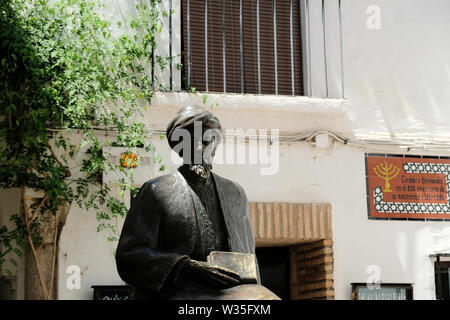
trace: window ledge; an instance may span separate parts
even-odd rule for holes
[[[155,92],[152,101],[152,107],[180,107],[188,105],[203,105],[203,100],[206,96],[206,106],[223,110],[249,110],[286,112],[297,112],[309,114],[325,113],[330,115],[330,113],[337,114],[344,114],[348,111],[346,107],[347,99],[320,98],[314,97],[296,96],[257,94],[216,93],[207,93],[169,92]]]
[[[223,127],[229,129],[256,129],[260,128],[275,129],[285,132],[312,132],[322,130],[328,130],[336,133],[352,135],[350,122],[347,111],[348,101],[344,99],[327,99],[299,96],[240,94],[214,93],[163,92],[155,92],[152,101],[151,107],[146,111],[145,116],[149,124],[159,128],[165,128],[181,107],[189,105],[203,105],[219,117]]]

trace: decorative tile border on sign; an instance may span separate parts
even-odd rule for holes
[[[371,207],[378,213],[407,214],[413,212],[413,214],[447,214],[450,216],[450,163],[436,163],[432,162],[433,159],[442,160],[448,160],[450,157],[430,156],[405,155],[393,154],[383,154],[365,153],[365,167],[366,181],[368,218],[372,220],[397,220],[420,221],[449,221],[450,217],[444,219],[435,218],[401,217],[377,217],[371,216]],[[422,162],[408,161],[404,163],[402,168],[405,173],[430,174],[445,174],[445,182],[447,199],[447,203],[433,203],[385,201],[383,195],[382,187],[376,187],[370,191],[369,180],[369,169],[368,157],[405,158],[411,158],[430,159],[430,162]],[[372,206],[371,197],[373,200],[373,207]]]

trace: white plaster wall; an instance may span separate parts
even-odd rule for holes
[[[331,203],[333,211],[333,230],[335,269],[335,295],[337,299],[350,299],[351,295],[350,282],[366,282],[369,276],[366,269],[372,265],[379,266],[381,273],[381,281],[414,283],[414,298],[419,299],[434,299],[434,270],[429,254],[450,249],[450,226],[447,222],[401,221],[369,221],[367,215],[364,156],[365,149],[335,144],[331,149],[318,149],[306,143],[294,143],[280,145],[279,171],[274,175],[260,175],[262,165],[239,164],[215,164],[214,172],[240,183],[246,191],[249,201],[326,202]],[[61,237],[59,293],[59,299],[90,299],[92,295],[91,284],[118,284],[122,283],[117,274],[112,254],[113,248],[106,243],[106,235],[95,233],[96,222],[94,213],[84,213],[73,207]],[[71,264],[79,265],[83,271],[82,278],[82,288],[78,290],[68,290],[65,286],[66,276],[63,271]],[[179,164],[171,162],[171,153],[165,141],[157,138],[152,140],[165,161],[168,172],[176,169]],[[153,172],[153,176],[159,173]]]
[[[450,224],[443,222],[380,221],[368,221],[367,214],[364,157],[364,152],[371,152],[375,150],[336,144],[329,149],[318,149],[306,143],[280,144],[279,163],[279,170],[275,175],[261,176],[261,165],[239,164],[217,164],[213,167],[216,173],[240,183],[246,191],[250,201],[325,202],[331,203],[333,211],[333,230],[335,269],[335,294],[337,299],[350,299],[350,282],[365,282],[368,278],[367,267],[373,265],[380,266],[382,282],[405,282],[414,284],[414,297],[418,299],[434,299],[434,283],[433,266],[428,254],[440,251],[450,250]],[[83,212],[74,203],[72,207],[60,239],[58,293],[58,299],[92,299],[92,285],[123,284],[117,273],[113,256],[114,246],[106,241],[107,232],[97,233],[95,212]],[[147,121],[163,127],[181,105],[184,105],[183,101],[177,103],[177,96],[173,95],[172,99],[166,97],[171,105],[166,109],[155,106],[146,117]],[[258,114],[257,110],[237,110],[225,104],[214,111],[224,123],[232,124],[233,115],[249,119]],[[171,162],[171,153],[165,140],[151,139],[164,160],[168,172],[176,169],[179,164]],[[69,290],[65,283],[70,275],[65,272],[70,265],[78,265],[81,270],[81,289]],[[242,129],[252,128],[283,129],[277,126],[278,120],[259,116],[256,122],[249,122]],[[281,119],[302,118],[302,112],[286,109],[278,115]],[[149,177],[160,174],[155,166],[149,173]],[[9,193],[1,192],[2,203],[9,197]],[[273,112],[276,105],[267,112]],[[118,221],[119,228],[123,221]]]
[[[346,98],[350,101],[348,115],[352,121],[352,129],[356,135],[366,136],[381,135],[389,137],[414,136],[445,137],[448,141],[449,135],[450,110],[447,105],[450,98],[449,76],[450,72],[449,61],[450,44],[447,40],[450,23],[447,13],[450,9],[450,2],[445,0],[395,0],[342,0],[344,80]],[[327,0],[326,5],[326,47],[329,93],[329,97],[340,97],[341,73],[337,0]],[[312,82],[313,96],[325,97],[324,81],[323,42],[321,7],[321,1],[310,0],[311,6],[311,48]],[[381,28],[372,30],[367,28],[367,21],[370,15],[366,11],[368,7],[374,5],[380,8]]]
[[[258,167],[242,165],[234,167],[228,166],[218,166],[216,172],[240,183],[246,191],[250,201],[325,202],[332,203],[332,221],[333,225],[335,294],[336,299],[351,299],[351,282],[366,282],[371,274],[367,274],[367,268],[373,264],[380,268],[382,282],[401,283],[413,283],[415,299],[435,299],[434,268],[429,255],[437,251],[450,250],[450,225],[446,222],[376,221],[368,220],[366,197],[364,151],[353,147],[338,146],[332,151],[319,150],[305,144],[294,144],[280,147],[280,172],[273,176],[260,176]]]
[[[391,138],[408,137],[418,139],[426,137],[448,141],[450,131],[448,102],[450,97],[449,80],[449,57],[450,45],[446,39],[450,21],[447,16],[450,3],[444,0],[423,1],[396,0],[342,0],[344,77],[345,95],[348,101],[346,111],[351,124],[350,130],[357,137],[373,138],[382,136]],[[333,207],[333,225],[335,245],[335,286],[337,298],[350,298],[350,282],[366,282],[365,268],[371,264],[380,265],[382,273],[382,282],[413,282],[415,299],[434,299],[434,282],[433,267],[428,255],[436,250],[448,251],[450,247],[449,228],[448,223],[368,221],[366,217],[367,211],[363,192],[365,187],[361,175],[364,166],[362,153],[349,150],[339,156],[343,151],[335,151],[335,162],[324,160],[318,176],[333,181],[332,185],[338,185],[336,178],[343,183],[342,187],[331,189],[325,182],[320,194],[330,196]],[[326,1],[326,45],[329,97],[340,97],[341,73],[337,1]],[[312,88],[314,96],[325,96],[324,64],[321,1],[311,0],[311,46]],[[380,9],[381,28],[373,30],[367,28],[368,13],[367,8],[374,5]],[[339,179],[333,171],[343,171]],[[342,168],[343,163],[352,164]],[[435,150],[434,155],[443,154]],[[308,169],[315,168],[309,164]]]
[[[99,233],[96,232],[97,224],[96,215],[94,211],[85,211],[78,208],[77,204],[73,204],[60,237],[58,260],[58,299],[82,299],[89,300],[93,298],[93,292],[92,285],[117,285],[124,284],[118,275],[115,265],[115,260],[114,256],[115,244],[107,241],[107,236],[112,234],[108,231],[103,231]],[[67,286],[67,282],[71,275],[74,275],[73,271],[68,273],[70,266],[77,266],[80,270],[80,288],[75,288]],[[123,222],[122,219],[118,219],[117,224],[120,230]]]

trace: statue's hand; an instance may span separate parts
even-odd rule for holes
[[[189,276],[194,277],[200,281],[215,288],[222,289],[229,288],[240,284],[241,280],[239,274],[229,269],[217,266],[212,265],[206,262],[188,259],[184,266],[184,272]]]

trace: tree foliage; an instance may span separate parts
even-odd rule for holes
[[[149,132],[143,120],[143,106],[149,105],[153,94],[151,71],[153,61],[163,68],[168,62],[168,57],[155,57],[154,52],[156,46],[155,35],[161,31],[160,13],[157,6],[158,0],[136,5],[136,15],[114,25],[102,16],[102,4],[95,0],[1,0],[0,5],[0,162],[0,188],[29,188],[43,192],[45,196],[32,206],[33,215],[54,214],[62,204],[76,202],[82,209],[95,209],[98,221],[98,230],[108,229],[115,231],[114,217],[126,215],[124,200],[113,197],[110,188],[101,182],[102,172],[111,170],[122,171],[129,177],[121,180],[120,186],[123,193],[128,189],[134,192],[129,170],[125,170],[115,163],[111,163],[102,151],[103,146],[121,146],[129,150],[143,148],[147,151],[155,149],[146,138]],[[20,253],[25,235],[37,230],[37,219],[25,223],[23,214],[17,213],[11,217],[16,228],[0,227],[0,265],[11,252]],[[36,232],[32,241],[37,245],[41,240]],[[117,240],[113,235],[109,240]]]

